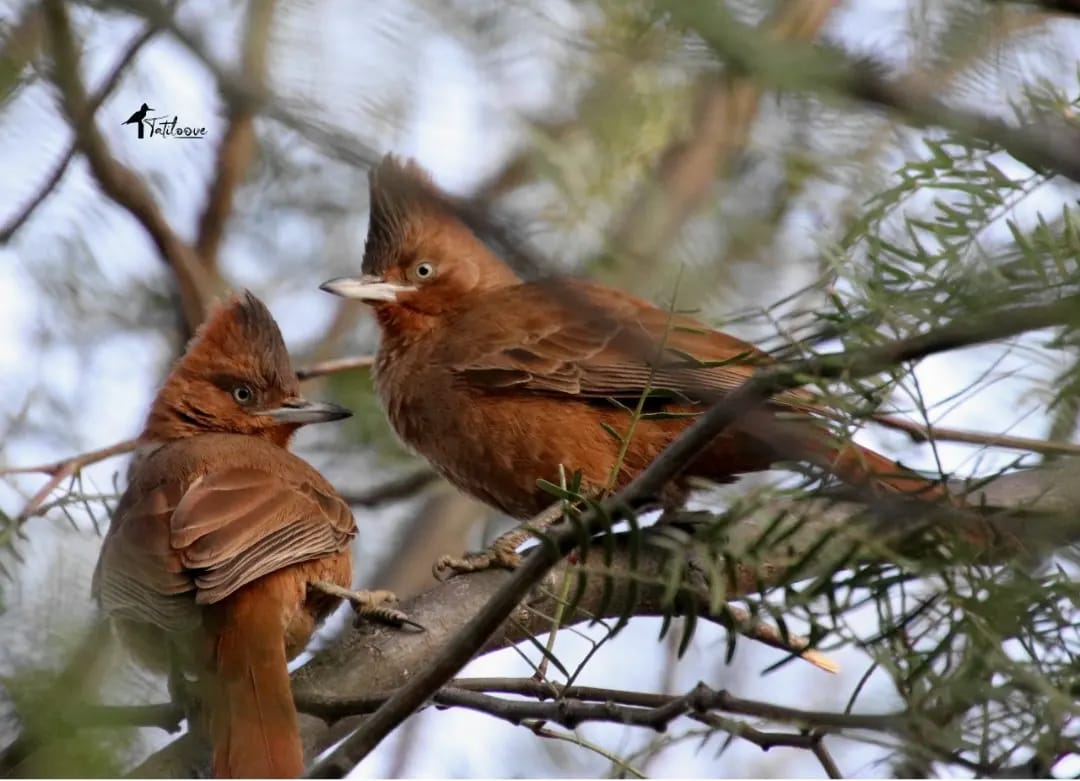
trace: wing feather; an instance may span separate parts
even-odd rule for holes
[[[749,343],[712,330],[697,320],[681,315],[673,315],[641,299],[585,281],[554,280],[509,288],[462,315],[468,322],[455,323],[455,329],[477,334],[472,340],[455,340],[454,351],[441,357],[464,383],[482,389],[515,389],[536,393],[594,398],[638,398],[647,388],[691,399],[703,394],[731,392],[751,377],[756,368],[771,362],[769,356]],[[779,406],[806,411],[815,410],[810,394],[800,390],[779,394],[772,402]]]
[[[349,505],[331,490],[303,478],[291,480],[256,467],[228,467],[203,475],[186,486],[179,480],[169,481],[120,504],[105,542],[94,580],[94,592],[107,612],[158,625],[174,632],[196,627],[200,619],[197,605],[217,603],[248,583],[281,568],[342,551],[357,531]]]

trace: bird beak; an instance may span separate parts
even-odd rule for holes
[[[350,299],[357,299],[367,303],[379,303],[396,301],[398,294],[417,290],[414,286],[387,281],[377,275],[364,275],[360,277],[341,277],[327,281],[321,285],[320,289],[338,296]]]
[[[352,411],[337,404],[326,402],[313,402],[300,398],[292,398],[284,401],[280,407],[262,411],[261,414],[272,417],[277,423],[302,425],[307,424],[340,420],[352,416]]]

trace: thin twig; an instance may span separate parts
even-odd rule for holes
[[[391,480],[360,493],[348,494],[341,494],[342,498],[351,506],[373,507],[393,501],[410,497],[439,478],[438,474],[429,469],[419,469],[410,473]]]
[[[826,672],[835,673],[839,672],[839,665],[826,655],[810,647],[810,640],[802,635],[788,632],[786,638],[777,626],[763,622],[752,617],[749,610],[736,605],[725,604],[720,611],[730,616],[730,624],[729,628],[757,641],[774,648],[792,653]]]
[[[136,445],[136,439],[129,439],[106,447],[72,456],[61,460],[33,466],[0,468],[0,476],[12,474],[39,473],[54,476],[60,473],[70,474],[73,466],[77,469],[83,466],[132,451]]]
[[[375,356],[367,355],[328,360],[315,363],[305,367],[297,368],[296,373],[298,378],[303,381],[346,371],[371,368],[374,364]]]
[[[96,450],[81,454],[59,461],[36,466],[0,469],[0,474],[42,473],[50,476],[49,480],[33,495],[16,518],[16,523],[20,525],[33,515],[39,507],[63,480],[79,473],[85,466],[132,451],[136,446],[136,440],[130,439]]]
[[[948,441],[982,445],[1027,451],[1044,454],[1080,455],[1080,444],[1065,442],[979,432],[935,426],[929,426],[902,418],[884,414],[874,414],[871,419],[887,427],[907,433],[913,442],[920,443],[931,441]]]
[[[648,778],[644,773],[601,746],[585,739],[580,734],[571,732],[561,733],[546,727],[543,721],[526,721],[521,724],[535,735],[542,738],[564,741],[593,752],[606,759],[623,772],[640,779]]]
[[[824,745],[824,736],[819,733],[814,735],[815,739],[810,750],[818,760],[827,774],[832,779],[838,779],[843,778],[843,775],[829,752]]]

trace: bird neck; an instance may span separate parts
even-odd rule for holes
[[[400,342],[410,342],[428,335],[437,330],[444,319],[443,312],[426,312],[400,305],[388,304],[375,309],[375,316],[385,341],[389,339]]]

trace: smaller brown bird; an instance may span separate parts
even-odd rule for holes
[[[580,469],[587,487],[596,490],[623,486],[646,468],[690,423],[703,408],[695,399],[733,391],[771,358],[753,346],[686,316],[674,315],[630,294],[581,279],[557,278],[525,283],[461,222],[422,168],[387,156],[373,173],[370,182],[370,224],[360,277],[331,280],[322,289],[372,305],[383,336],[375,364],[377,388],[396,433],[460,489],[519,519],[536,515],[553,499],[538,486],[538,480],[558,482],[561,465],[568,474]],[[832,438],[809,394],[786,391],[728,427],[676,482],[676,497],[685,493],[690,475],[726,482],[743,473],[765,470],[782,461],[806,461],[856,485],[938,499],[947,496],[940,486],[859,445]],[[634,421],[631,411],[645,395],[644,414]],[[502,550],[501,562],[513,564],[515,558]]]
[[[349,506],[317,471],[286,449],[299,426],[347,417],[351,412],[334,404],[305,401],[277,325],[264,304],[248,292],[213,310],[169,375],[153,403],[129,475],[129,484],[113,516],[94,575],[93,594],[137,659],[153,669],[196,676],[214,752],[213,769],[217,777],[298,777],[305,770],[296,715],[286,662],[303,649],[317,625],[334,609],[352,581],[350,543],[357,530]],[[387,592],[358,593],[358,602],[392,598]]]

